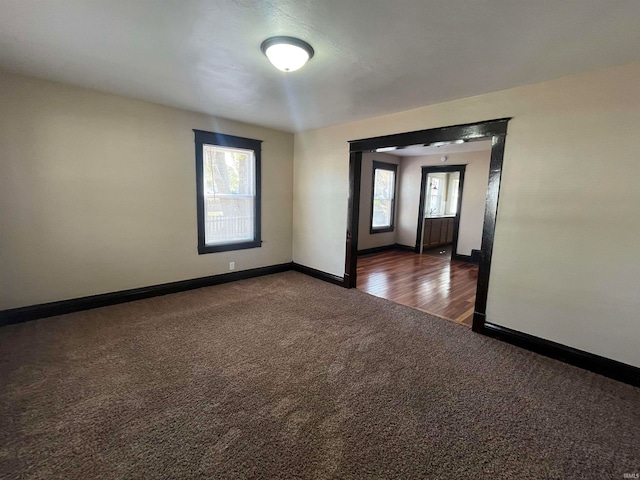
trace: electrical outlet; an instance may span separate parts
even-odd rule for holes
[[[233,262],[229,262],[229,270],[234,270],[235,268],[235,262],[231,261]]]

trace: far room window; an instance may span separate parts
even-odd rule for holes
[[[443,200],[444,188],[444,183],[443,179],[430,175],[429,180],[428,214],[428,216],[439,216],[443,214],[444,204]]]
[[[372,206],[372,213],[371,218],[370,233],[375,233],[390,232],[394,230],[395,191],[397,171],[397,165],[373,161]]]
[[[453,172],[449,173],[428,173],[428,179],[427,190],[425,198],[425,213],[427,217],[450,215],[456,215],[458,207],[459,187],[460,172]]]
[[[261,141],[217,133],[194,130],[196,149],[197,204],[198,220],[198,250],[200,254],[261,247],[260,223],[260,171]]]

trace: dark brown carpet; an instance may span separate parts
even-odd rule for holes
[[[623,474],[640,472],[640,390],[476,334],[463,327],[355,290],[346,290],[294,272],[286,273],[6,327],[0,330],[0,477],[33,479],[242,479],[246,478],[507,479],[623,479]]]

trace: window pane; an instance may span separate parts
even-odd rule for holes
[[[372,227],[389,227],[391,224],[391,201],[387,200],[375,199],[373,207],[373,214]]]
[[[254,239],[253,197],[232,197],[226,198],[207,196],[205,206],[205,240],[206,244],[219,244],[237,241],[249,241]]]
[[[395,172],[378,168],[374,170],[374,190],[373,194],[374,200],[373,204],[372,227],[376,228],[385,227],[390,227],[392,222],[392,211],[395,183]]]
[[[427,215],[440,215],[443,213],[442,209],[443,205],[443,183],[441,179],[436,177],[429,176],[427,203]]]
[[[253,152],[249,150],[235,149],[210,145],[204,145],[203,159],[204,163],[205,231],[205,244],[213,245],[243,241],[250,241],[254,239],[255,191],[255,164]]]
[[[456,214],[457,212],[458,201],[459,189],[459,179],[457,178],[453,180],[452,185],[452,190],[450,206],[450,214]]]

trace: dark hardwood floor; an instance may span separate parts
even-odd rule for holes
[[[374,254],[359,256],[357,267],[357,288],[362,291],[460,323],[470,327],[472,322],[478,273],[477,265],[452,260],[445,256],[418,254],[402,251],[393,250]]]

